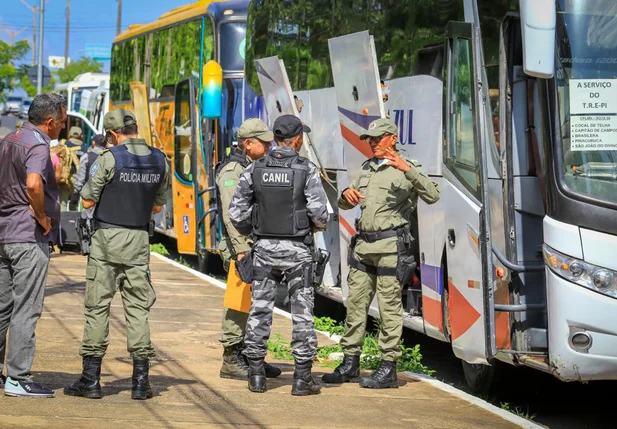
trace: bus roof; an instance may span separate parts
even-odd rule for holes
[[[181,21],[190,20],[190,19],[198,16],[205,15],[208,5],[214,1],[208,0],[200,0],[194,3],[178,7],[167,12],[160,16],[158,20],[145,24],[137,24],[129,25],[128,30],[123,31],[114,39],[113,43],[117,43],[151,31],[167,27]]]

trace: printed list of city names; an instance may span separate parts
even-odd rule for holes
[[[617,79],[571,79],[570,84],[571,151],[613,150],[617,150]]]

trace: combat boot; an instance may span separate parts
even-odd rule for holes
[[[363,377],[360,381],[360,387],[373,388],[379,389],[384,388],[399,388],[396,369],[396,362],[382,360],[378,368],[368,377]]]
[[[344,359],[331,374],[326,374],[322,376],[322,381],[326,383],[338,384],[346,382],[358,382],[360,373],[360,356],[348,355],[344,355]]]
[[[296,362],[294,374],[294,382],[292,388],[291,395],[298,396],[315,395],[320,393],[321,387],[313,378],[311,374],[312,364],[312,360],[307,362],[301,363]]]
[[[239,380],[248,380],[248,370],[249,368],[244,356],[241,353],[241,348],[237,345],[224,348],[223,363],[220,372],[220,377],[223,378]]]
[[[275,378],[279,376],[282,372],[280,368],[276,366],[270,364],[266,362],[264,362],[264,366],[265,374],[267,378]]]
[[[143,400],[151,398],[153,395],[149,381],[149,359],[134,359],[133,362],[132,387],[132,393],[131,398],[137,400]]]
[[[264,365],[264,359],[254,359],[248,358],[249,371],[248,374],[248,387],[251,392],[262,393],[266,392],[267,389],[266,384],[266,377]]]
[[[64,388],[64,394],[70,396],[75,396],[84,397],[90,399],[98,399],[102,398],[102,392],[100,382],[100,377],[102,361],[102,357],[83,356],[82,373],[81,377],[75,382],[69,385]]]

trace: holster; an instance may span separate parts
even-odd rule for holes
[[[396,269],[396,279],[404,286],[410,282],[417,267],[413,253],[412,243],[414,239],[411,234],[408,228],[403,228],[398,230],[397,239],[397,251],[398,257]]]
[[[312,270],[312,285],[315,287],[321,286],[325,272],[326,266],[330,258],[331,253],[326,250],[317,248],[313,253]]]
[[[236,261],[235,267],[241,280],[245,283],[252,283],[254,278],[253,263],[253,259],[252,252],[248,252],[241,260]]]

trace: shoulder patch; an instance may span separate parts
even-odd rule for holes
[[[237,183],[235,179],[226,179],[225,181],[224,179],[223,187],[227,188],[228,187],[232,187],[236,185],[236,183]]]
[[[422,165],[418,160],[405,158],[406,162],[407,162],[415,167],[421,167]]]
[[[95,162],[92,166],[90,170],[89,176],[93,176],[97,170],[99,166],[98,162]]]

